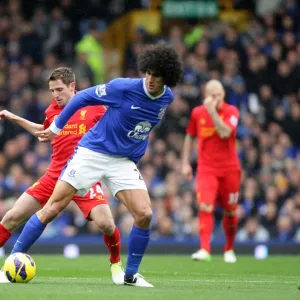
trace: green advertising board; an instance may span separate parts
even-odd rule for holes
[[[219,9],[218,5],[217,0],[185,0],[187,1],[181,0],[164,0],[162,7],[162,13],[164,17],[171,18],[210,18],[218,16],[219,12]]]

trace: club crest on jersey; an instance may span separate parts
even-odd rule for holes
[[[105,96],[107,95],[106,90],[106,85],[104,84],[100,84],[102,85],[98,85],[96,88],[96,94],[100,97]]]
[[[86,116],[87,110],[83,110],[81,111],[80,112],[80,120],[85,120],[86,118]]]
[[[128,137],[140,140],[146,140],[150,131],[152,127],[151,123],[147,121],[141,121],[143,122],[139,122],[135,127],[135,129],[129,132],[128,133],[127,135]]]

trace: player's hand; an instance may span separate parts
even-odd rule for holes
[[[217,104],[217,100],[210,96],[208,96],[204,101],[204,105],[209,113],[212,113],[216,111]]]
[[[49,142],[53,140],[53,139],[56,135],[48,128],[48,129],[41,131],[39,131],[35,133],[38,138],[40,142]]]
[[[9,120],[12,120],[14,115],[15,114],[13,114],[10,112],[6,110],[2,110],[1,112],[0,110],[0,120],[5,119],[5,118]]]
[[[193,178],[193,170],[190,164],[183,164],[182,167],[182,171],[181,169],[182,174],[186,180],[191,181]]]

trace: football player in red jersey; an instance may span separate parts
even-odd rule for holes
[[[13,231],[46,204],[52,193],[62,170],[73,153],[74,149],[81,138],[104,114],[106,110],[104,106],[101,105],[97,106],[88,106],[79,110],[72,117],[59,135],[54,138],[52,142],[53,151],[50,164],[45,174],[22,194],[16,202],[12,209],[7,212],[0,223],[0,247],[2,247],[10,237]],[[124,284],[124,274],[120,259],[121,244],[120,243],[120,234],[118,229],[115,225],[112,214],[99,182],[92,187],[88,193],[83,197],[74,195],[73,199],[84,215],[86,219],[94,221],[102,231],[104,240],[110,253],[110,259],[113,283],[118,284]],[[54,99],[45,112],[46,118],[43,124],[37,124],[15,115],[6,110],[0,111],[0,119],[7,119],[22,127],[30,133],[34,135],[38,131],[48,128],[52,122],[72,98],[76,92],[75,87],[75,75],[71,69],[63,67],[54,70],[50,75],[48,80],[49,88]],[[5,275],[2,271],[0,274],[0,281],[7,282]]]
[[[237,259],[234,252],[234,240],[238,223],[236,212],[241,179],[241,169],[236,149],[236,132],[239,116],[239,110],[235,107],[224,102],[225,93],[224,89],[220,81],[214,80],[209,80],[205,87],[205,97],[204,104],[193,109],[186,133],[183,150],[182,159],[182,173],[186,179],[191,180],[193,176],[192,168],[190,164],[190,155],[192,148],[194,136],[198,139],[198,156],[196,181],[197,197],[199,208],[199,218],[200,250],[192,255],[192,259],[196,260],[211,261],[211,251],[210,242],[214,225],[213,213],[217,203],[223,208],[224,214],[223,223],[226,239],[226,243],[224,253],[224,261],[228,263],[235,263]]]

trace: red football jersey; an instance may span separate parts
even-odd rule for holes
[[[221,139],[217,133],[212,119],[204,105],[199,106],[193,109],[189,123],[186,132],[190,135],[198,138],[198,171],[217,171],[221,169],[240,169],[240,163],[237,154],[235,142],[236,136],[236,130],[239,116],[239,112],[237,108],[224,102],[218,112],[221,119],[233,130],[231,136],[226,139]]]
[[[55,137],[51,143],[53,150],[51,163],[47,170],[47,174],[57,179],[66,163],[73,153],[75,148],[82,137],[89,129],[93,127],[98,120],[103,116],[106,111],[105,107],[101,105],[97,106],[90,106],[84,107],[80,109],[70,118],[68,122],[60,133]],[[59,115],[63,108],[63,107],[58,106],[54,99],[50,106],[45,111],[46,118],[44,122],[44,129],[47,129],[51,124],[54,119]]]

